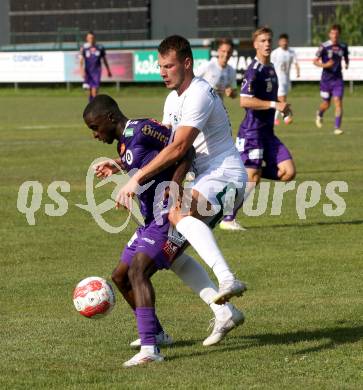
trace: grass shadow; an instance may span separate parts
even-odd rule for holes
[[[212,353],[218,353],[229,352],[237,350],[242,350],[254,347],[276,345],[289,345],[301,342],[312,341],[320,341],[327,340],[327,342],[316,347],[302,349],[294,354],[306,354],[323,350],[335,348],[344,344],[352,344],[361,340],[363,336],[363,326],[351,327],[340,327],[323,329],[309,330],[300,330],[292,332],[280,333],[271,333],[229,337],[226,340],[232,345],[225,345],[221,344],[214,347],[207,347],[205,351],[181,352],[167,358],[169,360],[208,355]],[[198,340],[189,340],[185,345],[183,341],[175,344],[181,346],[188,345],[192,345]]]
[[[334,348],[343,344],[351,344],[360,341],[363,336],[363,326],[358,326],[356,327],[340,327],[323,329],[309,330],[299,330],[294,332],[280,333],[272,333],[251,335],[240,338],[243,339],[254,339],[260,345],[285,345],[308,341],[317,341],[327,339],[327,343],[319,346],[302,350],[297,353],[302,353],[315,352],[324,349]]]
[[[282,228],[288,228],[292,227],[307,228],[317,226],[341,225],[359,225],[363,224],[363,220],[352,220],[350,221],[342,221],[320,222],[303,223],[287,224],[269,225],[257,226],[253,226],[246,228],[249,230],[255,229],[259,229]]]

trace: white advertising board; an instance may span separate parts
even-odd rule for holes
[[[0,52],[0,82],[65,82],[64,59],[64,52]]]
[[[70,66],[69,58],[73,53],[57,51],[55,52],[0,52],[0,83],[29,82],[57,82],[80,81],[80,76],[74,73],[78,71],[77,53],[73,54],[74,60]],[[318,47],[294,47],[301,70],[299,79],[296,76],[295,66],[291,68],[291,81],[319,81],[322,69],[313,65],[313,61]],[[128,52],[130,58],[127,57],[127,65],[122,63],[125,59],[126,54],[121,51],[110,52],[110,59],[115,61],[111,64],[117,80],[136,81],[140,81],[134,71],[133,74],[131,68],[132,60],[138,52],[132,51]],[[349,70],[345,69],[344,60],[343,63],[343,75],[345,80],[354,80],[358,81],[363,80],[363,46],[355,46],[349,48],[350,58]],[[248,51],[239,53],[235,52],[229,63],[239,71],[237,79],[241,79],[244,71],[252,60],[253,56],[253,51],[249,50]]]
[[[318,47],[293,47],[296,53],[298,62],[300,67],[300,78],[296,77],[295,67],[292,65],[290,77],[292,81],[319,81],[321,76],[322,69],[317,67],[313,63],[313,58],[314,60]],[[353,47],[349,47],[349,55],[350,61],[348,69],[345,69],[345,64],[343,59],[342,63],[343,75],[344,80],[354,80],[356,81],[363,80],[363,46],[355,46]]]

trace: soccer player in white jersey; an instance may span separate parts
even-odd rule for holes
[[[278,79],[278,101],[287,103],[287,94],[291,87],[290,76],[291,65],[294,64],[295,65],[296,73],[297,77],[300,77],[300,70],[299,65],[297,61],[296,54],[289,46],[289,38],[287,34],[284,33],[279,36],[278,45],[279,47],[272,51],[271,56],[271,61],[274,65],[275,69]],[[276,109],[275,116],[275,125],[279,125],[279,116],[280,112]],[[291,114],[284,118],[284,122],[288,124],[292,122],[292,118]]]
[[[237,92],[236,71],[228,62],[233,53],[233,43],[231,39],[223,38],[218,41],[217,58],[213,58],[209,61],[203,64],[195,71],[195,76],[204,78],[214,89],[223,101],[224,96],[235,98],[237,97]]]
[[[193,144],[197,155],[193,163],[195,176],[190,207],[187,212],[181,207],[176,207],[169,212],[169,219],[179,233],[185,237],[204,261],[213,271],[219,281],[219,291],[211,300],[219,305],[234,296],[240,296],[247,289],[244,284],[235,278],[217,245],[211,229],[222,217],[226,197],[230,196],[231,185],[235,187],[233,208],[239,207],[243,201],[244,190],[247,177],[245,169],[233,141],[231,129],[226,111],[220,98],[205,80],[194,76],[193,69],[193,56],[189,42],[183,37],[175,35],[163,40],[158,48],[158,59],[161,75],[167,88],[172,90],[165,101],[163,123],[172,127],[174,134],[174,140],[141,170],[137,172],[119,192],[116,198],[116,203],[130,208],[131,198],[143,184],[156,174],[179,161]],[[188,277],[195,277],[192,273]]]

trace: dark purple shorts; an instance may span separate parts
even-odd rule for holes
[[[292,159],[292,156],[287,148],[279,139],[276,135],[271,132],[271,129],[261,129],[252,132],[240,127],[236,141],[236,145],[239,151],[245,167],[250,168],[261,169],[264,161],[267,167],[275,167],[283,161]]]
[[[86,72],[84,83],[88,85],[89,88],[99,88],[100,86],[101,77],[101,73],[99,73],[95,74]]]
[[[121,255],[121,261],[130,266],[132,262],[132,260],[136,253],[144,253],[150,257],[154,261],[157,268],[160,269],[166,269],[170,268],[170,264],[167,245],[168,241],[169,222],[162,225],[157,225],[155,221],[152,221],[149,225],[138,228],[126,246]]]
[[[338,80],[326,81],[322,80],[320,83],[320,93],[321,97],[325,100],[330,100],[332,96],[333,97],[337,97],[342,98],[344,94],[344,81],[341,79],[336,79]]]

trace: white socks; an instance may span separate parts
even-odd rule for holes
[[[227,280],[235,280],[234,276],[231,272],[223,256],[218,247],[212,232],[210,228],[203,222],[191,216],[187,216],[177,223],[176,226],[177,231],[183,235],[197,252],[202,259],[213,271],[220,283]]]
[[[275,110],[275,120],[278,119],[280,112],[277,110]]]
[[[212,303],[212,300],[218,292],[217,288],[210,278],[208,274],[205,270],[196,260],[184,253],[173,262],[170,269],[188,286],[197,294],[199,295],[204,302],[208,304],[218,320],[225,320],[232,317],[231,304],[219,305]]]
[[[140,351],[143,352],[144,352],[150,355],[151,354],[153,354],[158,353],[155,345],[148,345],[144,346],[141,346]]]

